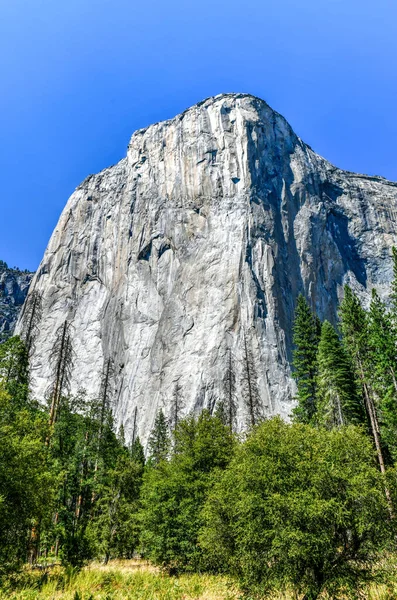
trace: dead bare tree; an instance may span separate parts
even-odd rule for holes
[[[53,379],[50,386],[50,405],[49,424],[51,428],[56,421],[59,408],[63,396],[67,395],[70,390],[70,386],[73,367],[73,350],[71,332],[71,324],[66,321],[56,330],[55,341],[50,354],[50,361],[52,368],[52,375]]]
[[[231,350],[229,347],[227,354],[227,364],[225,373],[223,379],[223,386],[224,396],[218,405],[217,412],[218,415],[224,424],[228,426],[231,432],[234,430],[237,413],[236,386],[236,379],[233,355]]]
[[[170,428],[174,435],[181,417],[181,412],[185,405],[183,397],[182,390],[179,380],[176,383],[173,393],[172,403],[169,422]]]
[[[258,378],[256,370],[255,362],[251,347],[251,343],[245,331],[243,337],[243,396],[248,414],[248,426],[251,428],[255,426],[263,417],[262,403],[261,400],[258,385]]]
[[[73,369],[73,351],[71,333],[71,325],[66,321],[56,330],[55,339],[49,358],[52,372],[52,380],[49,389],[50,408],[49,413],[49,431],[45,442],[47,447],[50,445],[54,425],[56,421],[63,398],[69,393],[70,389],[71,377]],[[38,549],[40,545],[40,522],[34,524],[31,533],[32,540],[30,562],[36,563]],[[34,312],[38,305],[36,305],[36,308],[31,310],[29,322],[34,329]],[[55,523],[57,523],[58,517],[58,513],[55,514]],[[56,553],[58,550],[58,538],[56,544]],[[31,338],[31,349],[34,338]]]
[[[22,333],[21,337],[25,344],[28,355],[29,357],[34,349],[34,343],[37,336],[42,315],[42,294],[37,290],[33,290],[28,296],[24,304],[21,319],[22,329]]]
[[[105,366],[102,374],[100,392],[100,421],[99,438],[101,438],[106,417],[111,407],[112,385],[112,381],[114,373],[113,361],[109,357],[105,364]]]
[[[133,427],[132,434],[131,444],[134,444],[137,438],[137,414],[138,410],[136,406],[134,409],[133,423]]]
[[[106,419],[107,419],[111,410],[111,400],[113,391],[112,387],[112,383],[114,372],[114,368],[112,359],[108,358],[104,366],[101,378],[101,383],[99,397],[99,420],[97,436],[97,443],[94,472],[94,481],[96,478],[99,465],[99,460]],[[92,501],[95,501],[95,494],[93,493]]]

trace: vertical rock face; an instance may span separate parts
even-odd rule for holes
[[[293,406],[294,385],[291,378],[292,324],[295,301],[299,291],[305,294],[322,317],[335,321],[337,300],[346,281],[364,296],[373,285],[385,293],[391,278],[391,246],[397,243],[397,185],[378,177],[369,177],[341,171],[316,154],[296,136],[286,121],[261,100],[248,95],[228,94],[206,100],[175,118],[133,133],[126,157],[116,165],[86,179],[68,200],[31,287],[43,294],[43,317],[33,359],[34,392],[40,399],[49,383],[48,357],[56,330],[66,319],[72,323],[74,354],[73,388],[97,394],[104,365],[110,358],[116,417],[130,435],[136,406],[139,435],[145,440],[160,407],[169,415],[174,389],[179,384],[187,412],[211,406],[224,396],[223,381],[230,351],[236,377],[239,427],[243,428],[248,415],[245,407],[247,351],[254,368],[252,375],[260,396],[263,416],[280,414],[287,419]]]
[[[30,283],[33,277],[33,273],[22,271],[16,268],[10,269],[6,263],[0,260],[0,342],[4,341],[13,334],[20,310],[27,295]]]

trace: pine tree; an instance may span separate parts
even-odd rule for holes
[[[50,388],[50,406],[49,423],[52,427],[56,420],[59,407],[63,396],[69,392],[72,372],[73,368],[73,353],[71,333],[71,326],[66,320],[58,329],[56,333],[55,340],[50,357],[50,361],[52,365],[53,379]]]
[[[223,378],[223,389],[224,393],[223,398],[218,404],[216,414],[217,417],[221,419],[222,423],[228,426],[231,432],[234,430],[237,412],[236,387],[236,377],[234,367],[233,355],[231,350],[229,347],[227,355],[227,365],[224,377]]]
[[[235,446],[235,440],[228,427],[222,424],[218,418],[211,416],[207,410],[203,410],[198,417],[189,416],[181,420],[176,431],[178,446],[178,452],[172,454],[169,461],[163,461],[160,468],[146,470],[141,494],[142,508],[141,518],[142,526],[141,540],[144,553],[150,560],[175,573],[185,570],[201,569],[204,557],[197,539],[203,523],[202,508],[208,493],[230,460]]]
[[[34,343],[39,331],[39,326],[42,316],[42,295],[38,290],[34,290],[29,293],[23,306],[23,309],[21,317],[22,327],[22,338],[25,343],[28,355],[31,356],[31,354],[34,349]]]
[[[122,557],[131,558],[138,545],[139,539],[139,520],[137,516],[139,505],[139,496],[143,472],[143,466],[132,459],[127,452],[120,448],[114,465],[109,468],[104,479],[94,513],[87,526],[87,534],[96,555],[102,555],[105,565],[111,557]]]
[[[137,416],[138,410],[137,405],[134,409],[133,424],[132,436],[131,440],[132,444],[134,443],[137,437]]]
[[[13,406],[16,408],[21,408],[26,405],[28,401],[29,373],[29,368],[28,353],[24,342],[17,336],[13,336],[6,341],[0,344],[0,382],[13,399]]]
[[[156,466],[162,461],[167,459],[170,451],[170,439],[168,427],[163,411],[160,409],[157,414],[155,419],[153,428],[150,434],[148,442],[148,454],[150,463]]]
[[[393,277],[391,287],[391,292],[390,296],[392,317],[395,327],[397,327],[397,249],[393,245],[392,249],[393,271]]]
[[[294,370],[293,375],[297,383],[297,399],[298,403],[293,412],[295,421],[308,424],[314,422],[316,411],[317,356],[317,353],[321,327],[319,319],[312,312],[304,296],[300,294],[297,299],[293,329],[293,342],[295,347],[293,354],[293,366]]]
[[[318,371],[317,378],[317,423],[328,428],[338,427],[349,424],[361,424],[365,418],[361,401],[357,392],[355,377],[350,360],[334,328],[329,322],[325,321],[322,326],[317,356]]]
[[[135,461],[137,463],[144,467],[145,463],[145,458],[144,449],[139,437],[138,435],[133,442],[132,440],[130,447],[130,451],[131,459]]]
[[[126,446],[125,431],[124,426],[125,425],[121,424],[119,429],[118,436],[118,440],[122,448]]]
[[[129,454],[117,437],[110,410],[102,425],[102,439],[98,455],[98,432],[101,426],[101,410],[97,398],[91,399],[81,394],[74,397],[63,397],[59,407],[49,450],[62,475],[62,483],[59,489],[57,506],[54,518],[54,529],[53,536],[56,556],[59,550],[63,563],[77,566],[87,559],[92,558],[89,536],[87,530],[93,518],[101,512],[103,506],[103,498],[109,482],[109,475],[115,467],[120,454]]]
[[[397,382],[396,378],[397,358],[396,341],[393,324],[392,314],[388,313],[386,306],[381,300],[375,289],[373,289],[368,320],[368,334],[369,360],[371,367],[371,383],[378,399],[380,427],[382,436],[394,458],[397,458]]]
[[[105,435],[106,429],[113,429],[113,421],[111,405],[113,368],[113,361],[109,358],[106,362],[103,369],[101,380],[99,399],[98,403],[93,402],[93,407],[98,422],[97,433],[97,446],[94,473],[95,471],[94,479],[96,476],[102,451],[103,441],[106,436]]]
[[[6,392],[0,382],[0,581],[9,572],[18,569],[26,560],[27,554],[34,562],[39,542],[39,524],[50,524],[53,511],[54,492],[57,481],[57,475],[48,457],[47,449],[44,443],[47,427],[47,419],[44,412],[33,406],[27,407],[22,405]]]
[[[385,473],[385,463],[377,412],[375,403],[373,390],[370,385],[371,377],[371,366],[369,362],[368,327],[368,320],[367,315],[358,298],[353,292],[350,287],[346,285],[344,289],[344,297],[339,310],[344,344],[351,357],[356,373],[357,378],[361,385],[364,398],[365,407],[375,445],[381,473]]]
[[[252,428],[263,419],[263,410],[258,385],[258,377],[256,369],[255,362],[251,347],[250,341],[246,333],[244,331],[243,340],[243,396],[248,415],[248,427]]]
[[[169,423],[170,428],[173,435],[174,435],[181,417],[181,413],[185,405],[183,397],[182,388],[178,380],[175,385],[172,398],[172,402]]]

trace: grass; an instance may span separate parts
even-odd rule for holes
[[[242,595],[230,579],[218,576],[191,574],[178,577],[170,577],[146,562],[137,560],[124,561],[118,560],[105,565],[98,563],[92,563],[79,572],[56,567],[45,573],[27,569],[5,588],[0,591],[0,600],[201,600],[240,600]],[[397,600],[397,580],[389,585],[371,585],[361,598],[372,600]],[[297,600],[297,595],[279,594],[272,597],[273,600]],[[322,595],[323,600],[331,600],[328,596]]]
[[[113,561],[106,566],[97,563],[93,563],[79,572],[69,571],[56,567],[47,573],[27,570],[15,581],[14,586],[9,586],[0,593],[0,600],[139,600],[237,600],[239,595],[231,581],[223,577],[193,574],[176,577],[169,577],[143,561]]]

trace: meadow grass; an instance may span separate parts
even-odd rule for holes
[[[111,561],[107,566],[95,562],[78,572],[56,567],[45,573],[27,570],[19,576],[13,585],[9,584],[0,594],[1,600],[9,599],[22,600],[147,600],[237,600],[239,595],[235,586],[226,578],[217,576],[193,574],[170,577],[143,561]]]
[[[26,569],[16,578],[0,590],[0,600],[203,600],[240,600],[243,596],[234,582],[226,577],[203,574],[187,574],[176,577],[171,577],[143,560],[115,560],[106,565],[94,562],[80,571],[71,570],[55,567],[45,572]],[[372,585],[359,597],[371,600],[397,600],[397,581],[388,585]],[[272,596],[272,600],[297,600],[300,598],[293,594],[277,594]],[[332,600],[326,595],[322,595],[323,600]]]

